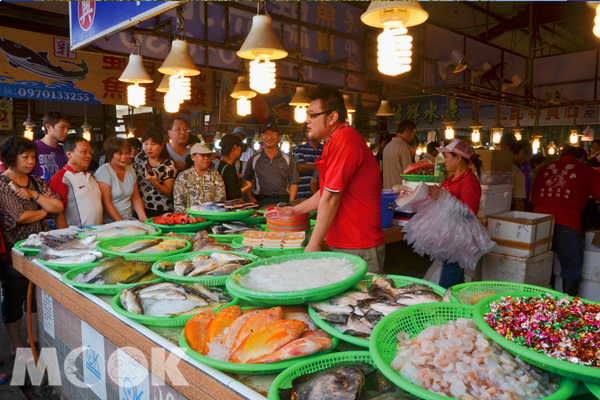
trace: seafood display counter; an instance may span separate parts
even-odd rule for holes
[[[103,370],[97,372],[105,382],[105,399],[120,399],[119,390],[128,390],[117,383],[122,377],[117,376],[121,371],[117,364],[129,356],[137,361],[141,356],[143,365],[148,371],[148,378],[136,390],[138,394],[145,389],[150,395],[149,399],[233,399],[265,400],[270,386],[277,374],[260,376],[227,374],[199,362],[187,356],[177,343],[183,327],[152,327],[139,324],[114,312],[110,304],[114,296],[88,294],[61,282],[62,274],[46,267],[37,260],[15,249],[12,254],[14,267],[36,285],[41,348],[57,348],[62,384],[54,389],[61,392],[61,397],[67,399],[95,398],[89,388],[77,388],[64,374],[63,363],[69,359],[69,353],[85,345],[89,338],[85,337],[90,327],[103,338],[100,347],[97,340],[95,346],[104,348]],[[76,374],[82,382],[88,365],[80,356],[75,360]]]

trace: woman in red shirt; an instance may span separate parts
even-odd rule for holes
[[[441,148],[436,148],[440,153],[444,153],[446,170],[450,176],[442,183],[441,188],[434,185],[429,187],[431,195],[436,199],[439,198],[441,189],[445,189],[453,196],[466,205],[476,216],[479,209],[481,194],[481,187],[477,176],[473,173],[469,167],[470,163],[476,166],[478,176],[480,175],[481,167],[481,162],[475,154],[471,146],[465,141],[454,139],[448,146]],[[439,283],[442,287],[447,288],[464,282],[464,270],[456,263],[444,262]]]

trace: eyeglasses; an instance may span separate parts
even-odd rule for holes
[[[181,133],[179,132],[189,133],[189,129],[187,128],[182,128],[184,129],[178,128],[177,129],[173,129],[174,132]]]
[[[328,110],[330,111],[325,111],[318,113],[307,113],[307,119],[314,119],[323,114],[330,114],[330,113],[338,111],[339,110]]]
[[[280,134],[277,132],[270,131],[269,133],[265,132],[264,132],[260,135],[265,136],[276,136]]]

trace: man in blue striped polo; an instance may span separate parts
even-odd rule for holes
[[[305,143],[296,147],[295,158],[296,168],[300,175],[300,179],[301,181],[298,187],[297,199],[310,198],[313,194],[310,188],[310,182],[316,168],[315,160],[320,159],[323,149],[323,145],[321,144],[319,139],[310,139]]]

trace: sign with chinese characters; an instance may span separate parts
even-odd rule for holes
[[[25,36],[24,31],[6,28],[2,28],[0,32],[0,96],[50,100],[57,100],[122,105],[127,105],[127,83],[118,80],[129,59],[109,55],[95,54],[80,54],[69,51],[69,39],[29,32]],[[200,75],[191,78],[192,88],[192,99],[182,104],[183,109],[212,111],[213,97],[213,72],[203,71]],[[146,106],[163,108],[163,94],[155,90],[164,76],[157,71],[159,64],[145,60],[144,66],[155,82],[146,85]]]
[[[390,117],[389,126],[392,131],[396,129],[402,120],[409,119],[416,123],[419,130],[430,129],[441,129],[445,128],[443,121],[446,112],[456,122],[453,127],[467,129],[471,125],[473,108],[471,101],[453,98],[448,99],[441,96],[432,96],[430,97],[418,97],[405,99],[401,101],[391,100],[390,104],[395,114]],[[597,125],[600,121],[600,105],[590,106],[570,106],[558,107],[540,110],[539,126],[571,125],[576,117],[578,125]],[[496,105],[485,103],[478,103],[478,120],[485,127],[490,127],[495,124],[496,114]],[[517,111],[516,107],[501,106],[499,110],[501,124],[505,127],[515,126],[517,119]],[[518,118],[520,126],[535,126],[536,110],[520,109]]]
[[[50,335],[54,340],[55,336],[54,321],[53,302],[53,298],[49,294],[42,290],[41,291],[42,297],[43,319],[43,325],[44,331]]]
[[[6,100],[0,100],[0,130],[12,130],[13,125],[12,118],[12,105],[10,99]]]
[[[106,373],[105,358],[104,337],[98,332],[82,320],[81,322],[81,334],[83,354],[84,383],[102,400],[107,400],[106,385]]]
[[[94,1],[78,1],[70,3],[69,15],[71,42],[71,50],[75,50],[103,37],[127,28],[176,6],[182,2],[176,1],[132,1],[124,2],[118,6],[118,10],[115,10],[114,3],[110,2]]]

